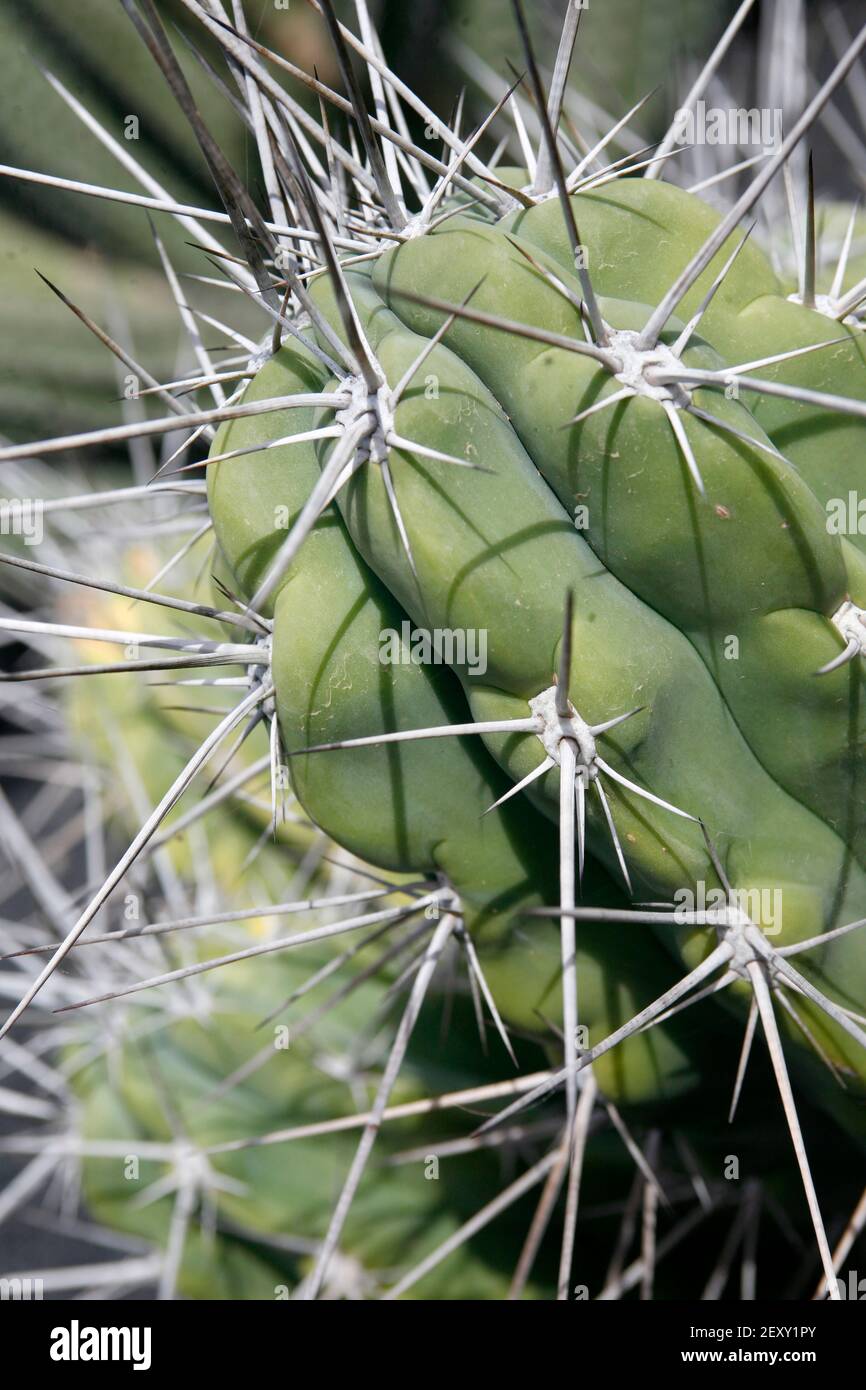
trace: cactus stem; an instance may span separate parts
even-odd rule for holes
[[[624,387],[606,396],[567,421],[560,429],[566,429],[583,422],[587,418],[635,394],[631,387]]]
[[[506,238],[513,247],[549,285],[579,312],[584,320],[584,327],[587,338],[591,338],[588,325],[585,321],[586,310],[584,301],[578,296],[556,275],[546,267],[541,264],[528,248],[520,244],[515,238],[506,233]]]
[[[641,706],[595,726],[587,725],[562,694],[564,679],[561,687],[559,681],[529,702],[534,715],[531,719],[493,721],[398,731],[317,745],[287,752],[288,757],[435,737],[462,736],[471,734],[536,733],[547,754],[541,763],[488,808],[484,814],[496,809],[561,762],[563,751],[574,746],[579,754],[574,770],[579,769],[579,832],[581,869],[583,861],[583,818],[585,783],[594,782],[625,882],[631,892],[631,882],[608,802],[598,775],[603,772],[630,791],[685,819],[695,821],[695,817],[658,797],[617,772],[596,751],[594,738],[639,713]],[[574,796],[575,775],[562,772],[560,785],[571,786],[570,796]],[[565,632],[569,630],[570,618],[567,604]],[[566,714],[559,714],[559,703],[564,703]],[[569,650],[564,636],[561,651],[562,665],[562,649]]]
[[[450,315],[431,338],[426,342],[424,347],[404,374],[390,392],[390,408],[393,413],[402,399],[407,389],[430,355],[454,323],[455,315]],[[483,279],[469,292],[462,304],[468,304],[483,282]],[[392,441],[399,436],[393,435]]]
[[[322,253],[331,276],[337,305],[354,361],[364,380],[370,395],[374,397],[384,384],[383,374],[368,342],[349,292],[333,241],[322,217],[316,192],[309,180],[295,143],[295,176],[302,198],[319,233]]]
[[[355,453],[358,446],[371,430],[371,415],[359,417],[346,429],[317,480],[286,539],[278,549],[264,578],[252,598],[251,605],[254,609],[261,609],[273,593],[290,566],[294,557],[341,485],[347,467],[353,471],[357,464]]]
[[[83,988],[56,975],[42,1000],[61,1004],[58,1014],[129,996],[171,981],[185,980],[220,966],[356,931],[340,954],[327,953],[327,962],[280,1004],[258,1027],[324,983],[346,962],[367,951],[376,959],[351,972],[351,981],[328,984],[324,1003],[309,1003],[296,1031],[304,1032],[362,982],[377,977],[385,996],[368,1013],[355,1045],[334,1060],[323,1055],[312,1060],[329,1079],[347,1083],[357,1105],[364,1104],[361,1077],[367,1050],[385,1024],[394,1033],[389,1015],[396,996],[408,986],[409,996],[370,1111],[199,1150],[187,1141],[167,1087],[159,1075],[150,1076],[175,1143],[165,1147],[170,1171],[154,1183],[132,1205],[153,1206],[160,1198],[174,1197],[160,1258],[130,1276],[155,1283],[160,1297],[176,1297],[190,1242],[216,1226],[214,1191],[220,1186],[240,1194],[242,1187],[212,1171],[205,1155],[321,1134],[361,1129],[358,1145],[324,1239],[318,1246],[299,1241],[296,1247],[261,1232],[261,1244],[307,1254],[316,1249],[315,1269],[294,1295],[312,1300],[324,1288],[327,1293],[361,1289],[365,1296],[377,1281],[367,1280],[344,1227],[381,1126],[390,1119],[412,1114],[437,1114],[452,1106],[502,1100],[505,1106],[468,1140],[454,1140],[453,1153],[555,1134],[554,1148],[385,1292],[386,1300],[398,1297],[537,1184],[544,1184],[539,1207],[512,1281],[512,1289],[521,1292],[568,1170],[557,1298],[568,1298],[586,1137],[594,1117],[603,1121],[602,1107],[639,1170],[622,1226],[631,1241],[644,1214],[639,1257],[625,1270],[627,1244],[614,1254],[601,1297],[618,1297],[625,1290],[640,1287],[641,1298],[651,1297],[659,1259],[712,1208],[706,1185],[702,1196],[692,1168],[699,1208],[662,1240],[656,1232],[657,1203],[667,1200],[654,1173],[661,1155],[661,1132],[652,1130],[644,1154],[607,1098],[599,1097],[592,1063],[618,1044],[645,1032],[733,984],[750,986],[750,1010],[737,1073],[730,1118],[738,1105],[759,1019],[761,1019],[824,1270],[820,1292],[839,1298],[834,1272],[844,1258],[847,1232],[831,1258],[782,1047],[776,1003],[841,1085],[840,1067],[811,1028],[812,1005],[866,1048],[866,1020],[824,994],[790,963],[791,956],[834,940],[862,925],[866,918],[777,950],[740,907],[739,890],[732,888],[724,866],[701,821],[710,861],[727,897],[722,907],[691,913],[657,904],[646,911],[577,907],[575,878],[583,882],[587,827],[586,788],[594,781],[600,814],[591,808],[606,860],[615,856],[629,894],[633,892],[625,852],[613,816],[634,808],[631,793],[689,821],[695,817],[630,781],[599,756],[594,742],[639,711],[617,715],[596,725],[586,723],[569,700],[572,603],[569,593],[553,685],[529,702],[532,717],[397,731],[282,753],[270,674],[272,623],[259,612],[283,580],[316,523],[333,504],[341,488],[368,461],[380,466],[385,512],[376,512],[392,551],[397,540],[425,605],[409,533],[420,546],[414,507],[411,509],[390,450],[493,473],[467,460],[396,433],[394,415],[399,402],[435,347],[447,340],[458,318],[561,350],[585,354],[619,379],[602,385],[611,392],[569,421],[571,427],[636,393],[657,399],[668,423],[673,441],[659,416],[651,426],[667,440],[677,489],[687,473],[700,494],[706,496],[698,459],[707,464],[697,447],[700,426],[687,427],[680,412],[783,460],[783,455],[770,445],[702,409],[692,399],[692,392],[726,388],[733,382],[756,395],[780,398],[866,420],[866,404],[838,395],[767,381],[753,375],[764,369],[833,344],[849,343],[850,334],[715,371],[690,370],[680,362],[706,312],[748,240],[750,227],[728,255],[745,216],[781,167],[785,178],[799,269],[800,295],[793,298],[831,319],[863,327],[853,313],[866,298],[866,280],[840,298],[856,230],[855,215],[851,215],[829,296],[815,292],[819,258],[813,179],[810,157],[805,232],[799,215],[791,158],[803,137],[819,117],[828,121],[835,115],[828,104],[866,46],[866,27],[852,43],[843,33],[838,65],[812,100],[803,83],[797,110],[806,107],[781,146],[735,167],[758,166],[745,192],[661,297],[652,291],[624,297],[653,305],[641,334],[613,330],[603,319],[589,275],[582,270],[583,252],[577,220],[587,227],[592,220],[594,241],[605,228],[594,219],[600,215],[598,207],[581,215],[569,195],[645,170],[648,180],[656,179],[670,157],[685,151],[671,148],[679,135],[675,124],[658,146],[639,147],[628,128],[652,92],[617,121],[591,108],[592,143],[563,119],[564,86],[581,15],[578,0],[569,0],[548,98],[528,32],[523,0],[513,0],[534,95],[530,131],[540,136],[537,160],[534,156],[516,83],[504,95],[495,75],[478,79],[488,89],[494,107],[468,136],[460,97],[450,125],[440,122],[388,67],[371,23],[367,0],[355,0],[359,39],[338,18],[334,0],[308,0],[330,29],[348,99],[249,37],[242,1],[182,0],[185,11],[217,39],[239,96],[196,54],[253,134],[264,181],[267,221],[205,127],[152,0],[120,0],[161,67],[204,152],[226,212],[196,209],[171,200],[166,192],[54,78],[48,78],[63,99],[148,195],[135,195],[0,166],[1,174],[173,214],[199,241],[199,245],[221,279],[208,281],[247,296],[274,320],[258,343],[186,303],[180,281],[158,236],[154,233],[165,276],[197,365],[177,382],[160,383],[59,291],[45,283],[146,386],[141,395],[158,395],[167,402],[168,420],[132,419],[139,407],[120,401],[125,423],[112,430],[90,431],[43,443],[0,447],[0,462],[33,461],[37,450],[45,455],[89,445],[129,443],[134,465],[142,445],[148,454],[148,439],[181,429],[187,436],[153,476],[183,474],[217,461],[318,440],[336,440],[285,539],[265,562],[268,571],[249,604],[217,585],[227,597],[226,611],[153,592],[163,578],[202,540],[201,551],[216,547],[210,518],[201,526],[198,499],[207,498],[206,484],[159,483],[151,488],[126,488],[88,498],[65,498],[54,509],[71,512],[162,492],[189,493],[196,499],[165,524],[157,513],[159,531],[180,533],[184,544],[143,590],[96,582],[91,587],[244,629],[254,639],[243,644],[0,619],[0,632],[23,637],[36,660],[56,637],[129,644],[131,641],[162,650],[141,661],[15,671],[10,679],[26,681],[110,671],[182,671],[183,668],[241,668],[243,676],[165,680],[160,685],[212,685],[242,691],[240,702],[232,711],[213,707],[206,710],[218,722],[151,815],[149,798],[140,828],[119,863],[106,877],[99,805],[100,785],[85,783],[64,763],[62,787],[25,812],[27,830],[12,838],[15,888],[36,878],[40,886],[31,885],[39,905],[59,929],[60,947],[44,946],[42,929],[24,927],[15,944],[27,944],[13,955],[45,955],[49,958],[34,980],[28,962],[23,967],[31,987],[0,1030],[1,1039],[68,954],[84,945],[154,934],[155,937],[214,922],[240,922],[252,917],[308,911],[314,904],[330,911],[357,902],[357,916],[336,923],[329,914],[325,925],[215,958],[202,959],[203,952],[194,951],[193,965],[127,984],[131,973],[122,968],[115,972],[111,956],[98,958],[88,989],[105,991],[119,982],[123,987],[68,1004]],[[542,744],[541,763],[493,804],[496,808],[559,766],[559,904],[527,914],[559,918],[562,969],[562,1028],[548,1024],[553,1033],[560,1033],[564,1067],[512,1082],[412,1102],[408,1106],[391,1106],[389,1100],[440,959],[452,937],[464,955],[483,1047],[489,1027],[485,1006],[515,1066],[508,1030],[499,1014],[468,930],[456,889],[442,877],[398,886],[348,861],[339,863],[342,871],[359,874],[352,886],[365,879],[374,884],[364,892],[187,919],[180,915],[194,901],[168,864],[156,864],[157,888],[172,920],[84,937],[87,927],[97,926],[108,901],[137,860],[145,859],[192,825],[194,850],[201,848],[203,814],[231,796],[256,808],[257,817],[268,821],[246,858],[241,875],[286,818],[285,798],[278,795],[277,765],[283,757],[424,738],[492,735],[494,744],[505,741],[500,736],[534,734]],[[445,321],[392,390],[368,338],[370,305],[365,291],[363,313],[357,311],[344,273],[349,266],[373,259],[478,204],[495,216],[530,208],[527,236],[544,235],[546,213],[557,214],[553,193],[558,193],[562,219],[550,216],[547,232],[555,231],[556,254],[562,255],[562,223],[581,284],[573,291],[517,241],[511,242],[546,284],[579,311],[582,327],[574,322],[574,338],[482,313],[469,306],[474,290],[460,306],[406,291],[405,299],[439,312]],[[578,1017],[577,921],[645,923],[704,929],[707,957],[691,972],[606,1037],[608,1009],[593,1023],[593,1034],[604,1039],[594,1048],[578,1052],[576,1026]],[[338,414],[336,423],[200,461],[176,464],[218,422],[285,409],[287,405],[323,406]],[[283,330],[300,340],[341,384],[337,391],[252,403],[251,409],[240,402],[247,383],[283,342]],[[28,841],[35,827],[50,827],[50,818],[65,808],[67,789],[80,786],[84,809],[76,809],[74,834],[80,834],[86,851],[86,884],[70,897],[52,874],[72,842],[51,834],[44,865]],[[704,1291],[707,1297],[720,1297],[739,1249],[743,1247],[741,1294],[754,1289],[754,1235],[760,1194],[754,1182],[736,1207],[719,1258]],[[510,189],[476,153],[481,138],[509,104],[530,173],[530,191]],[[672,349],[660,337],[688,291],[717,256],[727,260]],[[861,652],[862,612],[848,600],[832,617],[845,648],[816,675],[842,667]],[[755,0],[744,0],[686,98],[686,110],[706,90]],[[269,728],[268,754],[246,770],[232,776],[228,764],[249,733],[260,724]],[[145,1037],[166,1018],[189,1018],[189,1002],[209,999],[205,992],[181,990],[166,1012],[144,1010],[145,1023],[128,1036]],[[504,1123],[564,1086],[566,1122],[549,1119],[549,1111],[540,1125]],[[80,1072],[96,1057],[113,1061],[119,1044],[95,1025],[89,1047],[86,1027],[72,1067]],[[286,897],[297,898],[325,855],[325,830],[313,825],[313,842],[291,881]],[[199,1098],[205,1105],[226,1094],[273,1056],[273,1045],[263,1048]],[[440,160],[415,145],[409,133],[401,101],[430,125],[433,134],[438,130],[446,144]],[[271,62],[301,81],[320,102],[320,120],[317,122],[269,75]],[[41,699],[25,684],[17,721],[26,732],[24,742],[45,756],[38,739],[45,725],[36,718]],[[341,319],[339,336],[307,293],[308,282],[324,271]],[[49,1164],[24,1171],[24,1197],[48,1178],[66,1178],[57,1161],[62,1146],[77,1142],[64,1137],[53,1142]],[[122,794],[139,801],[145,793],[127,749],[115,746]],[[201,798],[183,816],[171,817],[187,788],[210,761],[219,765]],[[77,572],[25,561],[12,563],[29,574],[82,585],[90,582]],[[245,258],[224,250],[200,222],[229,225],[239,239]],[[188,412],[174,393],[208,392],[216,409]],[[217,886],[207,863],[196,864],[196,885],[206,905]],[[348,117],[345,146],[333,139],[326,116],[330,106]],[[201,335],[202,322],[216,327],[229,344],[224,350],[206,348]],[[356,70],[356,54],[365,62],[374,103],[367,112]],[[737,304],[739,273],[748,282],[746,255],[731,278],[730,302],[720,320]],[[47,1041],[62,1047],[73,1034],[65,1021],[45,1032]],[[593,173],[608,148],[636,149]],[[158,1072],[156,1053],[140,1049],[138,1059],[147,1072]],[[785,345],[771,343],[763,335],[763,325],[758,321],[753,350]],[[147,533],[147,517],[119,534],[134,537]],[[381,557],[378,534],[371,539],[370,562],[375,569]],[[59,1271],[59,1287],[75,1286],[76,1271]],[[210,353],[227,352],[222,365],[238,370],[215,371]],[[380,980],[383,965],[397,960],[396,979]],[[421,213],[407,216],[405,194],[416,198]],[[111,1286],[111,1279],[96,1268],[93,1288]],[[15,818],[0,792],[0,822]],[[276,249],[287,249],[295,259],[286,271]],[[318,342],[308,341],[296,320],[314,328]],[[30,582],[16,575],[13,592],[30,590]],[[289,218],[310,219],[308,230],[289,226]],[[77,544],[87,539],[86,528],[70,528]],[[522,680],[504,682],[511,695],[522,689]],[[457,205],[438,213],[446,192]],[[566,178],[560,149],[575,166]],[[50,725],[52,738],[62,735],[63,725],[59,720]],[[737,171],[728,170],[705,181],[702,188]],[[665,256],[674,262],[677,253],[665,239]],[[122,1261],[111,1267],[123,1286]],[[520,758],[536,746],[520,741]],[[711,346],[715,341],[708,314],[706,333]],[[399,250],[404,261],[422,248]],[[127,947],[133,961],[146,948]],[[524,290],[536,282],[521,271]],[[600,116],[610,126],[599,140]],[[483,233],[507,237],[502,226]],[[634,284],[652,283],[642,270]],[[517,389],[523,386],[518,368],[512,378]],[[382,728],[378,718],[358,727]],[[655,269],[643,250],[643,269]],[[552,209],[534,208],[535,203],[554,202]],[[641,410],[632,423],[636,433],[641,426]],[[628,591],[631,575],[617,576]],[[667,790],[668,772],[656,770]],[[633,869],[642,850],[635,841]],[[799,4],[793,24],[804,22]],[[231,13],[236,27],[218,17]],[[624,756],[615,748],[612,754],[618,765]],[[308,450],[309,463],[323,452]],[[483,260],[484,243],[473,239]],[[760,266],[760,252],[754,251],[753,266]],[[520,262],[511,256],[511,268],[520,271]],[[468,340],[483,349],[477,333]],[[784,73],[773,67],[779,87]],[[0,1221],[9,1213],[0,1201]],[[331,344],[333,360],[320,344]],[[608,688],[604,671],[598,689]],[[614,854],[607,849],[605,823]],[[687,954],[697,948],[690,935]],[[226,548],[226,565],[236,565]],[[0,503],[0,517],[12,505]],[[567,395],[567,372],[560,380]],[[788,81],[779,97],[790,95]],[[774,221],[764,207],[770,231]],[[257,470],[249,468],[254,488]],[[820,513],[816,513],[816,530],[820,531]],[[87,902],[81,916],[76,905]],[[205,1027],[214,1029],[214,1018]]]
[[[284,309],[279,313],[257,298],[254,291],[222,281],[223,288],[238,289],[273,316],[275,325],[288,331],[296,340],[301,342],[325,364],[334,375],[341,375],[343,371],[354,367],[349,350],[307,293],[307,283],[320,273],[320,266],[312,261],[310,270],[288,273],[288,279],[274,281],[277,287],[291,288],[310,320],[330,344],[343,366],[338,366],[334,358],[322,350],[316,340],[301,332],[291,316]],[[377,250],[351,256],[344,256],[340,263],[345,269],[375,258],[382,253]]]

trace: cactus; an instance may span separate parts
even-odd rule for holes
[[[157,1029],[195,1161],[254,1126],[249,1145],[305,1115],[309,1056],[292,1060],[263,1102],[247,1069],[260,1010],[305,988],[288,946],[334,940],[310,969],[345,981],[349,1029],[407,987],[356,1143],[336,1151],[317,1135],[310,1166],[336,1164],[343,1182],[329,1218],[317,1189],[265,1165],[248,1202],[231,1166],[211,1184],[226,1221],[243,1226],[245,1247],[208,1256],[203,1226],[190,1236],[192,1178],[150,1220],[98,1162],[85,1181],[93,1212],[164,1247],[159,1287],[207,1297],[266,1286],[283,1262],[256,1242],[299,1234],[311,1260],[286,1276],[299,1298],[327,1296],[346,1260],[364,1274],[351,1296],[370,1296],[390,1269],[387,1297],[569,1296],[574,1287],[621,1287],[588,1252],[574,1263],[578,1194],[598,1180],[590,1125],[611,1124],[644,1185],[645,1220],[654,1209],[672,1132],[711,1166],[718,1139],[717,1054],[730,1046],[734,1102],[749,1106],[751,1050],[759,1022],[770,1058],[756,1086],[760,1140],[780,1163],[764,1093],[777,1089],[801,1187],[784,1204],[812,1229],[823,1295],[834,1300],[856,1222],[832,1249],[801,1114],[827,1113],[839,1129],[845,1192],[863,1146],[866,853],[861,656],[866,628],[866,529],[839,522],[856,491],[866,418],[861,223],[856,208],[828,215],[840,250],[826,272],[810,161],[796,277],[748,222],[866,48],[866,30],[844,44],[834,70],[723,210],[668,180],[682,112],[649,159],[608,160],[626,117],[592,147],[560,116],[581,6],[568,0],[550,84],[544,82],[518,0],[513,11],[528,71],[468,137],[436,117],[386,66],[363,0],[355,33],[322,1],[345,96],[249,36],[240,5],[183,5],[230,62],[258,148],[269,207],[266,219],[204,126],[152,0],[124,4],[196,134],[243,256],[230,255],[195,210],[149,201],[183,220],[240,299],[254,299],[267,325],[258,343],[220,322],[240,353],[215,370],[162,242],[157,249],[197,358],[191,373],[160,383],[113,347],[171,414],[0,452],[0,461],[185,431],[159,469],[160,507],[207,505],[214,587],[208,603],[174,562],[178,600],[126,575],[100,586],[116,596],[175,609],[161,633],[128,631],[121,616],[74,624],[2,619],[13,634],[127,643],[135,655],[94,680],[128,679],[118,671],[189,668],[219,719],[199,747],[168,748],[191,730],[157,699],[118,708],[148,800],[142,824],[11,1012],[0,1038],[37,998],[121,886],[201,771],[229,750],[270,764],[271,888],[318,834],[378,885],[350,895],[323,876],[321,901],[339,914],[329,926],[228,953],[211,937],[172,969],[79,998],[76,1009],[239,966],[237,983],[209,985],[212,1007],[229,1013],[224,1040],[169,1011]],[[389,1240],[370,1236],[385,1193],[370,1159],[403,1084],[416,1096],[436,1087],[424,1021],[445,961],[459,961],[499,1067],[541,1061],[531,1081],[499,1092],[457,1022],[450,1091],[508,1102],[479,1125],[460,1193],[394,1189]],[[79,1071],[89,1136],[130,1128],[164,1141],[157,1080],[127,1037],[117,1082],[105,1058]],[[486,1146],[532,1130],[536,1106],[557,1117],[553,1145],[497,1198]],[[484,158],[485,139],[512,112],[523,166]],[[215,834],[249,836],[253,809],[219,800]],[[196,1065],[221,1078],[215,1112],[193,1119]],[[341,934],[379,925],[391,944],[380,959],[341,944]],[[526,1244],[513,1240],[514,1205],[545,1183]],[[741,7],[690,93],[694,108],[748,9]],[[312,832],[280,822],[284,771]],[[272,74],[287,75],[322,101],[321,125]],[[402,1202],[441,1235],[406,1244]],[[508,1211],[493,1259],[468,1241]],[[10,556],[30,573],[80,582],[84,575]],[[404,112],[420,117],[443,147],[414,143]],[[772,1166],[757,1158],[740,1221]],[[332,129],[328,106],[355,123],[357,140]],[[220,885],[231,896],[244,876],[247,854]],[[389,968],[408,941],[416,946],[408,973]],[[562,1236],[546,1228],[563,1191]],[[639,1277],[647,1294],[654,1276],[646,1251]],[[643,1149],[628,1126],[652,1121]],[[541,138],[526,137],[527,98]]]

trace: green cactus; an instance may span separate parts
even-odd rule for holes
[[[314,1041],[292,1025],[277,1024],[262,1061],[262,1035],[256,1025],[334,958],[320,951],[319,958],[271,957],[216,976],[203,1001],[179,1000],[177,1011],[159,1009],[141,1042],[142,1026],[126,1019],[114,1050],[90,1062],[85,1038],[79,1046],[85,1065],[78,1065],[75,1050],[68,1058],[81,1111],[77,1127],[84,1147],[83,1188],[94,1218],[164,1249],[171,1246],[171,1226],[188,1197],[182,1261],[173,1273],[183,1298],[278,1299],[295,1295],[311,1265],[316,1240],[353,1144],[352,1131],[340,1132],[339,1121],[354,1115],[357,1093],[366,1090],[366,1066],[358,1042],[384,1004],[386,972],[351,991],[351,1007],[317,1025]],[[437,1136],[424,1118],[388,1124],[378,1166],[360,1190],[328,1296],[370,1298],[453,1234],[495,1181],[495,1156],[436,1163]],[[503,1298],[517,1227],[493,1255],[466,1251],[413,1288],[413,1298]],[[461,1075],[459,1057],[438,1056],[434,1029],[416,1040],[394,1101],[405,1106],[428,1095],[433,1071],[455,1090],[479,1083],[477,1060]],[[304,997],[305,1008],[314,1014],[332,990],[350,980],[345,966]],[[290,1144],[255,1146],[250,1137],[294,1129],[301,1131]],[[222,1096],[221,1086],[257,1061],[256,1070]],[[421,1142],[430,1152],[414,1161],[398,1159]],[[529,1294],[542,1297],[543,1284]]]
[[[264,217],[204,127],[152,0],[128,6],[191,123],[235,232],[239,257],[193,227],[236,298],[265,315],[257,341],[218,321],[238,351],[215,368],[159,247],[198,365],[175,383],[149,382],[165,419],[33,445],[45,453],[183,429],[185,442],[162,462],[180,509],[208,505],[212,600],[172,561],[180,602],[119,576],[117,597],[178,607],[160,634],[130,634],[167,670],[197,662],[212,731],[197,745],[194,716],[170,710],[171,697],[121,688],[116,709],[147,804],[144,823],[23,994],[2,1032],[31,1004],[110,900],[203,769],[230,750],[236,767],[270,765],[272,806],[221,801],[207,834],[226,901],[281,900],[312,843],[327,841],[359,875],[350,894],[323,869],[317,902],[281,903],[316,925],[239,948],[212,936],[161,963],[171,968],[78,1001],[92,1004],[204,977],[216,1028],[167,1007],[142,1043],[122,1012],[120,1055],[72,1050],[89,1143],[86,1195],[94,1213],[160,1248],[160,1285],[198,1297],[253,1296],[286,1283],[298,1298],[328,1297],[351,1266],[351,1297],[568,1297],[576,1280],[574,1223],[581,1184],[602,1190],[613,1137],[586,1147],[596,1117],[613,1126],[640,1171],[649,1223],[664,1128],[715,1164],[723,1080],[739,1098],[759,1021],[770,1065],[746,1081],[745,1127],[757,1144],[751,1181],[773,1183],[781,1161],[766,1096],[779,1092],[802,1189],[783,1201],[813,1233],[826,1297],[850,1247],[831,1249],[821,1206],[827,1169],[811,1166],[787,1065],[811,1109],[832,1116],[841,1134],[838,1174],[847,1194],[865,1144],[866,844],[863,684],[866,567],[857,493],[866,427],[861,218],[847,207],[828,218],[841,246],[831,274],[822,264],[811,166],[796,277],[747,221],[866,47],[866,28],[724,212],[665,179],[677,122],[649,160],[612,161],[608,150],[629,120],[592,141],[563,117],[564,89],[582,6],[568,0],[549,89],[541,77],[519,0],[513,5],[528,75],[469,137],[454,131],[396,79],[380,55],[365,0],[356,0],[357,32],[340,25],[331,0],[320,5],[347,97],[248,36],[241,6],[184,6],[228,58],[260,156],[269,211]],[[353,1043],[385,1016],[387,1037],[352,1137],[342,1085],[314,1092],[307,1044],[278,1065],[254,1035],[279,1002],[329,980],[322,1036],[355,1078]],[[445,1090],[506,1102],[479,1122],[459,1181],[425,1185],[398,1163],[408,1131],[384,1124],[395,1103],[440,1095]],[[155,1144],[182,1133],[189,1150],[177,1192],[157,1163],[139,1180],[160,1199],[143,1206],[97,1145],[133,1132]],[[445,960],[459,960],[492,1051],[479,1061],[463,996],[443,1055],[432,1046],[429,1013]],[[538,1106],[555,1139],[498,1200],[489,1145],[531,1128]],[[27,635],[121,641],[127,620],[104,611],[87,627],[0,620]],[[355,122],[358,140],[315,120],[271,75],[272,68]],[[488,126],[511,112],[525,166],[486,161]],[[286,1166],[265,1136],[329,1118]],[[217,1247],[193,1198],[204,1171],[220,1218]],[[546,1184],[525,1246],[515,1218],[532,1185]],[[621,1287],[587,1246],[580,1285]],[[303,826],[280,825],[277,805],[287,769]],[[384,953],[340,941],[360,925],[386,934]],[[538,1074],[500,1093],[494,1082],[514,1061]],[[560,1188],[565,1192],[562,1242],[544,1233]],[[400,1175],[387,1185],[371,1158],[378,1138]],[[474,1237],[506,1211],[493,1253]],[[196,872],[193,845],[172,861],[185,880]],[[84,702],[76,721],[104,763]],[[708,89],[720,53],[711,58],[690,99]],[[246,863],[262,832],[256,893]],[[426,123],[427,142],[415,143],[405,111]],[[193,924],[170,913],[158,939]],[[370,109],[352,62],[365,63]],[[642,1149],[628,1127],[651,1125]],[[297,965],[296,944],[321,952]]]

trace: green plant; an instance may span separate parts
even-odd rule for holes
[[[410,993],[341,1191],[301,1293],[318,1296],[369,1185],[369,1161],[437,965],[455,943],[464,952],[469,980],[509,1052],[509,1030],[560,1060],[480,1129],[479,1140],[565,1096],[561,1131],[534,1179],[546,1177],[537,1244],[561,1184],[566,1216],[555,1291],[566,1298],[573,1283],[574,1226],[590,1115],[599,1104],[664,1118],[689,1096],[691,1141],[711,1147],[712,1051],[745,1018],[738,1097],[759,1019],[790,1132],[829,1297],[848,1245],[831,1250],[785,1057],[814,1105],[830,1112],[858,1152],[863,1140],[865,958],[857,928],[866,917],[861,648],[866,619],[866,572],[856,493],[864,433],[864,348],[851,212],[831,283],[821,288],[811,173],[798,289],[777,272],[745,222],[866,47],[865,29],[724,214],[660,178],[677,126],[649,160],[603,165],[608,136],[589,151],[558,118],[581,6],[569,2],[549,95],[516,4],[531,100],[543,132],[524,167],[485,162],[481,137],[519,93],[512,88],[471,137],[457,134],[392,77],[359,0],[357,35],[322,3],[347,94],[345,98],[248,36],[240,7],[184,5],[224,50],[248,100],[270,202],[267,222],[201,123],[152,0],[127,9],[190,119],[245,257],[220,262],[235,292],[256,297],[270,327],[219,373],[199,341],[190,387],[211,392],[214,405],[186,411],[170,385],[151,382],[175,414],[126,433],[187,431],[185,449],[206,435],[206,490],[214,541],[215,606],[197,604],[209,638],[136,637],[183,653],[172,661],[241,668],[241,698],[186,763],[10,1017],[13,1023],[76,944],[196,774],[236,731],[267,724],[274,787],[285,770],[311,824],[410,898],[395,922],[429,911]],[[270,73],[275,67],[354,120],[360,144],[313,124]],[[125,437],[117,430],[37,445],[45,451]],[[374,106],[368,111],[351,53],[364,59]],[[403,107],[427,123],[428,144],[411,136]],[[203,484],[180,481],[177,490],[201,499]],[[194,965],[135,986],[184,978]]]

